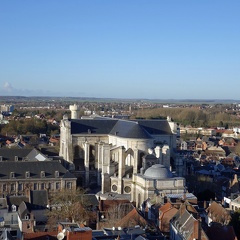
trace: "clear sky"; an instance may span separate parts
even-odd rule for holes
[[[46,96],[61,96],[115,98],[181,99],[240,99],[240,0],[234,0],[68,0],[0,0],[0,95]]]

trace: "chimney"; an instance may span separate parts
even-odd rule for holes
[[[202,239],[201,238],[201,234],[200,221],[198,220],[194,220],[194,224],[193,235],[193,239],[198,240]]]
[[[187,199],[186,190],[186,186],[184,188],[183,199],[184,203]]]
[[[183,202],[180,207],[180,216],[182,216],[185,210],[185,204]]]
[[[207,204],[206,200],[204,200],[204,203],[203,206],[205,210],[207,208]]]
[[[145,209],[145,214],[144,215],[146,220],[148,220],[148,213],[149,209],[147,205]]]

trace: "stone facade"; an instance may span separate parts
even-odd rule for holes
[[[48,190],[49,192],[53,192],[58,191],[62,189],[76,189],[76,177],[65,169],[58,161],[45,161],[41,162],[35,161],[34,162],[28,161],[22,162],[16,161],[18,162],[5,161],[7,162],[0,162],[0,175],[0,192],[3,196],[12,195],[28,195],[29,190]]]
[[[73,171],[78,178],[78,184],[85,187],[93,185],[101,186],[101,193],[113,192],[119,194],[131,194],[132,200],[136,200],[136,195],[148,196],[145,192],[144,188],[145,183],[136,186],[132,183],[137,181],[141,182],[140,178],[146,169],[146,165],[143,169],[143,163],[147,156],[154,156],[147,167],[157,164],[161,164],[170,170],[170,159],[173,155],[173,152],[176,147],[177,125],[169,118],[166,120],[139,120],[133,121],[110,118],[105,118],[97,116],[79,119],[75,119],[78,115],[77,111],[80,109],[74,105],[69,107],[72,112],[70,120],[65,114],[60,125],[60,151],[59,155],[69,162]],[[174,184],[170,183],[169,187],[174,188]]]

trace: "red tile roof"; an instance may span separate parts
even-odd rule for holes
[[[37,232],[33,233],[24,233],[24,240],[47,240],[45,239],[53,240],[57,240],[57,234],[59,233],[55,232]]]
[[[117,223],[116,226],[124,228],[133,227],[137,225],[145,227],[145,226],[149,224],[149,223],[141,214],[135,207],[131,212],[130,212]]]

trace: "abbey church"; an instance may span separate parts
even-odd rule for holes
[[[123,120],[112,118],[100,117],[98,115],[86,118],[79,118],[79,105],[70,105],[71,115],[70,119],[64,114],[60,127],[60,155],[70,163],[72,169],[78,176],[78,184],[85,187],[93,185],[101,186],[101,193],[129,194],[131,200],[139,204],[157,191],[161,195],[168,193],[184,193],[185,179],[180,177],[174,176],[171,171],[170,160],[176,147],[177,125],[169,118],[165,120]]]

